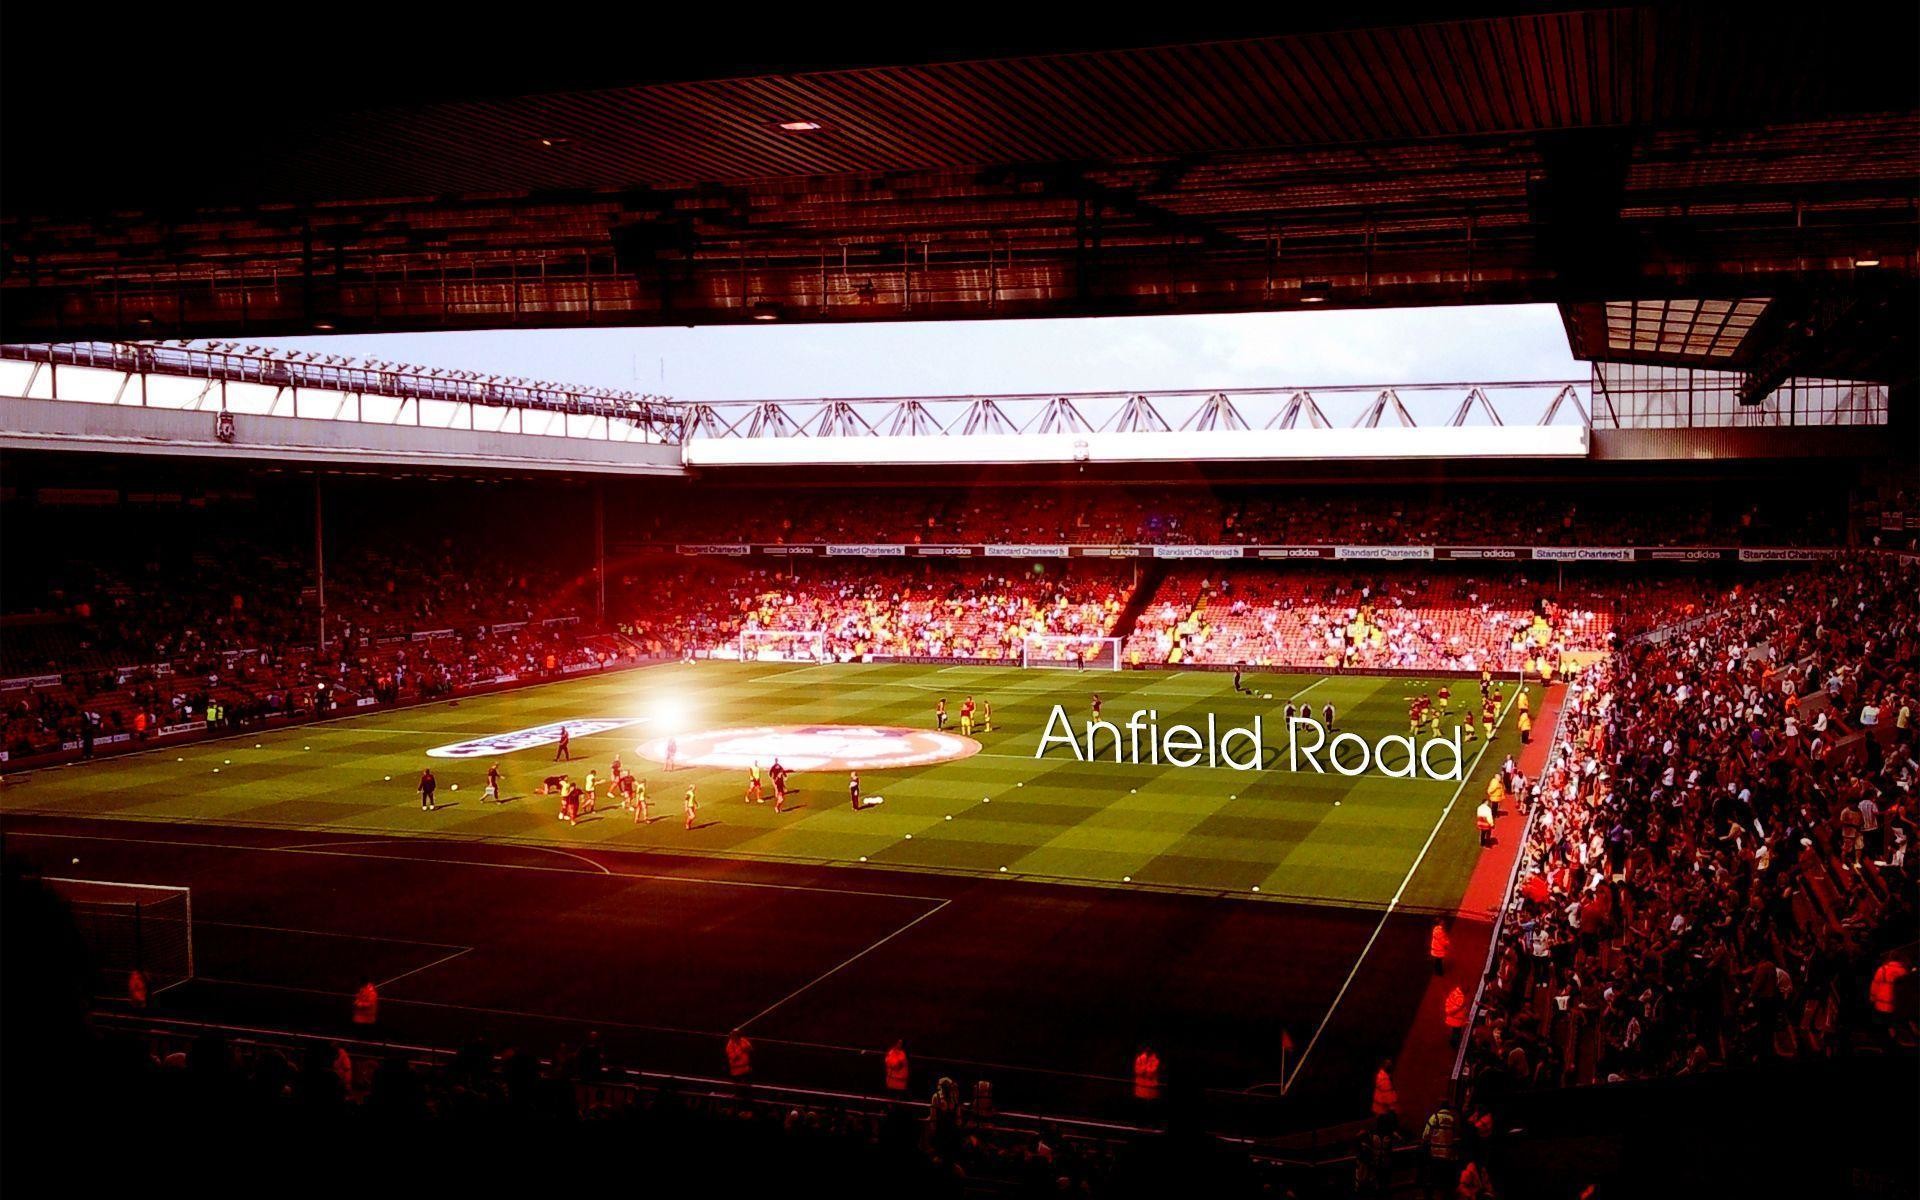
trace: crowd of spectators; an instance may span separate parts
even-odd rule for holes
[[[15,579],[0,630],[0,739],[0,747],[15,758],[60,749],[144,741],[167,729],[204,723],[224,729],[270,717],[339,714],[369,705],[432,698],[479,686],[577,671],[637,657],[635,644],[581,623],[593,610],[577,561],[533,553],[502,568],[475,571],[473,551],[448,539],[431,542],[372,538],[338,550],[328,561],[324,619],[313,565],[266,530],[248,527],[198,539],[106,545],[15,576],[38,577],[37,588]]]
[[[107,1032],[82,1053],[96,1114],[129,1121],[116,1126],[126,1145],[150,1144],[162,1150],[196,1130],[218,1129],[231,1161],[246,1161],[250,1149],[272,1160],[284,1145],[331,1141],[375,1146],[388,1137],[425,1138],[446,1169],[494,1169],[492,1138],[535,1136],[556,1148],[554,1162],[575,1170],[603,1158],[645,1182],[702,1179],[725,1195],[817,1179],[844,1196],[1088,1197],[1161,1195],[1176,1182],[1222,1198],[1291,1195],[1293,1183],[1337,1179],[1347,1170],[1262,1161],[1198,1135],[1131,1136],[1117,1128],[1077,1127],[1000,1113],[983,1083],[963,1088],[947,1077],[907,1095],[811,1094],[773,1088],[720,1089],[700,1082],[630,1074],[607,1065],[595,1036],[546,1057],[474,1043],[447,1059],[320,1041],[231,1039],[216,1033],[193,1035]]]
[[[1020,661],[1023,647],[1035,635],[1109,636],[1132,589],[1124,569],[1100,564],[1012,572],[964,565],[921,564],[873,564],[784,575],[768,571],[746,581],[739,593],[740,631],[821,631],[824,635],[826,656],[839,661],[863,660],[869,656],[967,658],[988,661]],[[708,641],[701,649],[723,657],[740,651],[738,638]]]
[[[819,542],[1172,544],[1750,545],[1843,545],[1849,533],[1845,493],[1796,492],[1791,498],[1757,499],[1751,490],[1671,484],[1655,493],[1641,485],[1619,487],[1450,483],[1436,486],[1298,487],[1122,485],[959,488],[724,490],[708,492],[699,506],[663,506],[630,526],[627,536],[651,542],[815,543]]]
[[[1606,649],[1622,597],[1611,588],[1580,588],[1565,594],[1512,570],[1496,577],[1437,573],[1428,567],[1366,573],[1320,568],[1177,569],[1168,573],[1142,610],[1125,646],[1130,665],[1197,664],[1434,670],[1559,672]]]
[[[1531,825],[1468,1055],[1471,1080],[1483,1094],[1606,1080],[1688,1074],[1724,1064],[1788,1060],[1913,1045],[1911,963],[1916,932],[1914,863],[1915,699],[1920,693],[1920,568],[1876,555],[1735,588],[1693,620],[1633,641],[1571,689],[1547,768],[1529,791]]]

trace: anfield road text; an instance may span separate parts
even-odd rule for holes
[[[1263,719],[1256,715],[1249,724],[1223,726],[1216,714],[1208,713],[1203,727],[1181,723],[1160,728],[1157,710],[1135,710],[1122,726],[1106,720],[1087,720],[1082,739],[1077,739],[1064,705],[1054,705],[1034,757],[1043,758],[1052,746],[1065,746],[1079,762],[1102,762],[1110,749],[1113,763],[1184,768],[1202,765],[1249,771],[1277,768],[1283,756],[1287,770],[1358,776],[1369,772],[1388,777],[1458,781],[1464,779],[1464,748],[1461,730],[1457,726],[1450,737],[1433,736],[1417,742],[1411,735],[1385,735],[1371,742],[1352,732],[1333,732],[1319,720],[1298,716],[1288,719],[1284,748],[1269,748],[1263,738]]]

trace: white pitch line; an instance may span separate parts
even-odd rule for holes
[[[1315,1031],[1294,1065],[1283,1086],[1283,1095],[1290,1089],[1358,973],[1366,958],[1407,889],[1468,782],[1472,780],[1479,764],[1492,746],[1492,738],[1484,740],[1471,765],[1463,774],[1463,778],[1430,832],[1426,841],[1389,903]],[[1501,712],[1496,728],[1504,724],[1505,717],[1518,699],[1517,691]]]
[[[43,831],[9,830],[7,837],[71,840],[267,853],[281,853],[493,869],[591,875],[596,872],[561,866],[485,862],[469,859],[356,852],[316,848],[334,843],[316,843],[313,848],[293,848],[212,842],[61,833]],[[760,881],[703,878],[696,876],[613,871],[603,866],[598,874],[603,878],[786,891],[814,894],[824,893],[883,899],[946,903],[948,898],[923,895],[771,883]],[[493,842],[484,844],[527,850],[553,848],[510,842]],[[107,819],[60,814],[33,813],[37,816],[55,816],[67,819]],[[374,841],[408,841],[404,837],[369,840]],[[418,840],[432,842],[436,839],[424,837]]]
[[[813,663],[766,675],[757,676],[749,682],[753,684],[759,684],[793,675],[817,670],[839,664],[819,663]]]
[[[744,1021],[740,1022],[736,1028],[743,1031],[748,1027],[840,971],[911,929],[948,906],[952,901],[943,899],[937,905],[824,972]]]
[[[311,930],[253,923],[231,922],[197,919],[195,925],[272,932],[303,936],[321,937],[384,942],[398,944],[424,946],[450,950],[471,948],[447,943],[440,943],[415,939],[331,931]]]
[[[376,989],[383,991],[391,985],[410,976],[450,961],[472,951],[473,947],[463,947],[442,957],[387,979],[376,984]]]
[[[1330,677],[1323,677],[1297,692],[1289,698],[1289,702],[1296,701],[1308,692],[1329,681]]]

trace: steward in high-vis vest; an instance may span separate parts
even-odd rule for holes
[[[149,990],[146,976],[142,970],[135,968],[128,975],[128,1001],[135,1010],[143,1010],[148,1006]]]
[[[1449,1031],[1450,1045],[1457,1048],[1468,1019],[1468,1002],[1463,990],[1456,985],[1445,998],[1444,1022]]]
[[[375,984],[369,979],[356,993],[353,1001],[352,1018],[354,1024],[360,1026],[372,1026],[377,1022],[379,998]]]
[[[1392,1060],[1382,1060],[1374,1080],[1371,1110],[1375,1116],[1385,1113],[1393,1112],[1397,1114],[1398,1097],[1391,1075]]]
[[[884,1061],[886,1090],[891,1096],[905,1096],[909,1088],[909,1061],[902,1042],[897,1040],[886,1053]]]
[[[1134,1061],[1133,1074],[1133,1093],[1136,1099],[1145,1102],[1157,1102],[1162,1095],[1161,1062],[1158,1056],[1150,1046],[1142,1046]]]
[[[725,1045],[725,1053],[729,1074],[735,1083],[744,1085],[750,1082],[752,1070],[751,1058],[752,1044],[737,1028],[730,1035]]]
[[[1445,961],[1450,951],[1450,940],[1443,920],[1436,919],[1431,929],[1429,951],[1435,976],[1444,974]]]
[[[1891,1022],[1896,1012],[1898,988],[1901,980],[1910,972],[1908,966],[1897,954],[1890,957],[1877,968],[1871,979],[1869,993],[1870,1002],[1876,1018],[1883,1022]]]

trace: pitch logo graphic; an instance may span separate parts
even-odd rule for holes
[[[777,757],[784,766],[796,771],[881,770],[929,765],[968,757],[980,751],[980,743],[969,737],[910,728],[849,725],[774,725],[724,728],[677,735],[674,760],[676,765],[745,769],[757,762],[764,768]],[[648,760],[667,761],[667,737],[645,741],[637,751]]]
[[[567,720],[434,748],[426,752],[429,757],[460,759],[503,755],[557,743],[563,726],[572,737],[583,737],[644,723],[648,718],[632,718]]]

